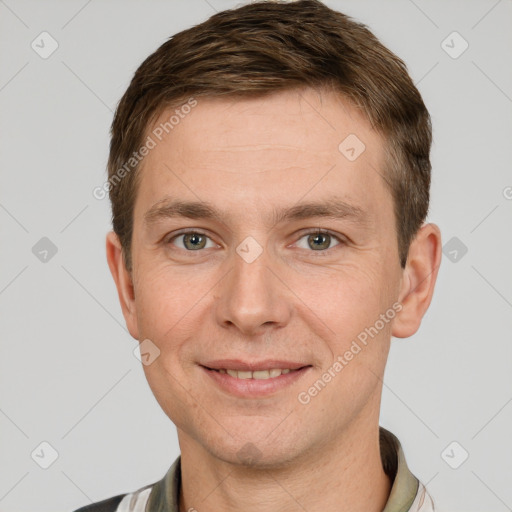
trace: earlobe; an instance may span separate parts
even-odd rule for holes
[[[112,231],[106,235],[106,249],[107,261],[116,286],[121,307],[129,332],[136,339],[138,339],[138,330],[134,289],[132,277],[126,268],[123,256],[122,247],[117,234]]]
[[[403,272],[403,277],[399,294],[399,301],[402,305],[402,309],[393,321],[392,336],[400,338],[405,338],[413,335],[419,328],[421,321],[431,302],[434,289],[442,256],[441,235],[438,226],[434,224],[426,224],[420,228],[410,246],[406,266]]]

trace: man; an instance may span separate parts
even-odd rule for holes
[[[107,235],[107,257],[130,334],[139,341],[147,359],[143,368],[156,399],[177,428],[181,454],[158,483],[79,509],[84,511],[347,511],[433,511],[432,498],[408,468],[398,438],[378,425],[384,372],[391,336],[408,337],[416,332],[431,300],[441,257],[440,231],[435,224],[424,224],[429,204],[431,128],[429,114],[403,63],[360,24],[314,0],[289,3],[259,2],[216,14],[207,21],[172,37],[140,66],[119,105],[112,126],[108,188],[112,205],[114,231]]]

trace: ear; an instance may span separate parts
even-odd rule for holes
[[[117,234],[112,231],[107,234],[106,241],[106,252],[108,264],[116,286],[123,315],[129,331],[133,338],[139,340],[136,310],[134,288],[131,274],[127,270],[124,261],[122,247]]]
[[[410,246],[406,265],[403,272],[398,301],[402,304],[402,309],[393,321],[392,335],[399,338],[405,338],[413,335],[419,328],[421,321],[431,302],[435,284],[437,277],[442,255],[441,236],[440,230],[437,225],[430,223],[421,227]]]

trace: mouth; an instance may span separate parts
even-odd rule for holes
[[[313,365],[287,361],[266,361],[258,363],[252,363],[230,360],[210,362],[200,365],[205,372],[218,387],[229,394],[245,398],[251,398],[262,397],[273,394],[295,383],[311,369]]]
[[[265,380],[278,377],[281,375],[285,375],[291,372],[296,372],[302,368],[294,369],[286,368],[282,369],[278,368],[267,370],[261,370],[251,371],[241,370],[225,369],[226,368],[217,369],[211,368],[205,367],[210,370],[215,371],[221,374],[226,374],[232,377],[244,380],[247,379]]]

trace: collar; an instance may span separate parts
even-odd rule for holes
[[[383,427],[379,427],[379,437],[382,462],[385,471],[392,481],[392,486],[389,497],[383,512],[403,512],[419,510],[415,507],[410,507],[418,502],[418,496],[420,489],[424,493],[424,488],[408,468],[401,445],[397,437]],[[152,486],[152,490],[148,500],[147,510],[154,512],[179,512],[179,495],[181,484],[181,456],[178,456],[163,478]]]
[[[401,444],[397,437],[389,431],[379,426],[379,433],[381,456],[385,472],[391,478],[392,486],[389,497],[383,512],[403,512],[410,511],[419,489],[419,480],[412,474],[407,465]]]

